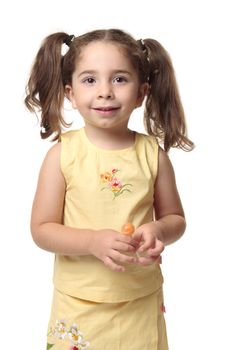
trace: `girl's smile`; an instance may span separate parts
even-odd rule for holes
[[[108,116],[115,115],[116,113],[120,108],[121,107],[107,106],[105,107],[96,107],[92,109],[97,112],[99,114],[103,116]]]

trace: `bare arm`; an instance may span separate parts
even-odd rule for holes
[[[156,220],[145,224],[137,228],[133,236],[138,243],[138,252],[147,252],[147,256],[140,257],[138,261],[140,265],[148,265],[153,263],[157,260],[164,249],[165,245],[171,244],[180,238],[184,232],[186,225],[181,201],[177,190],[174,172],[170,161],[166,153],[160,148],[159,155],[159,165],[158,172],[155,184],[154,197],[154,205]]]
[[[63,218],[63,211],[65,192],[65,181],[60,168],[60,155],[61,145],[59,142],[50,149],[45,158],[40,171],[38,183],[32,209],[31,222],[31,230],[33,238],[36,244],[43,249],[61,254],[70,255],[85,255],[89,253],[89,242],[93,234],[92,230],[80,230],[73,228],[66,227],[62,224]]]
[[[159,155],[159,166],[158,173],[155,185],[155,192],[154,196],[155,198],[154,205],[157,222],[156,220],[155,224],[160,226],[160,233],[158,233],[158,237],[163,243],[165,245],[171,244],[180,238],[184,232],[186,227],[184,213],[179,195],[176,184],[174,171],[171,163],[166,153],[160,148]]]
[[[124,269],[118,262],[122,263],[127,262],[133,262],[134,258],[122,253],[135,250],[130,238],[113,230],[97,230],[67,227],[63,225],[63,212],[66,184],[60,168],[60,159],[61,145],[59,142],[50,149],[45,158],[40,171],[38,183],[32,209],[31,222],[31,230],[34,241],[41,248],[56,253],[64,255],[93,255],[102,261],[113,270],[123,271]]]

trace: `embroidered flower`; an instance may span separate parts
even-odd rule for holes
[[[108,173],[110,172],[106,172],[103,174],[101,174],[101,178],[102,182],[106,182],[107,183],[111,181],[112,179],[112,174]]]
[[[68,333],[68,335],[73,345],[77,345],[80,341],[82,338],[81,333],[78,329],[78,326],[75,324],[73,324],[70,329]]]
[[[64,320],[59,320],[61,321],[56,321],[56,324],[53,331],[54,336],[60,339],[64,339],[67,335],[67,330]]]
[[[48,335],[52,335],[56,338],[63,340],[66,338],[69,338],[71,347],[66,350],[87,350],[90,344],[89,342],[84,340],[83,336],[78,327],[75,323],[69,328],[67,328],[65,323],[64,320],[58,320],[60,321],[56,321],[55,326],[50,328]],[[51,344],[47,343],[47,350],[51,349],[55,344]]]
[[[85,342],[83,339],[83,335],[82,334],[78,328],[79,327],[75,324],[73,324],[70,329],[68,333],[68,335],[72,344],[73,345],[77,346],[78,349],[82,350],[87,348],[88,345],[89,347],[89,342]]]
[[[114,199],[118,196],[124,193],[125,191],[130,192],[129,186],[132,186],[132,184],[122,184],[122,181],[114,175],[121,170],[115,168],[110,172],[105,172],[105,173],[100,175],[102,183],[106,183],[104,184],[108,185],[102,188],[101,187],[101,191],[106,189],[110,190],[113,194],[114,195],[113,199]]]
[[[166,311],[165,305],[162,303],[161,306],[161,312],[165,313]]]
[[[116,192],[120,191],[120,190],[122,187],[122,185],[119,179],[115,178],[112,178],[111,183],[110,181],[109,186],[112,192]]]

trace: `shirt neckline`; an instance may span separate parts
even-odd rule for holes
[[[85,127],[84,127],[80,129],[81,134],[87,145],[93,149],[99,152],[110,153],[122,153],[134,150],[135,149],[138,142],[138,137],[139,137],[138,133],[134,131],[135,137],[134,143],[130,146],[122,149],[115,149],[113,150],[105,149],[95,145],[95,144],[91,142],[86,134]]]

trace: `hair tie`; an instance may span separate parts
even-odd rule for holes
[[[143,39],[139,39],[141,40],[138,40],[140,47],[140,48],[145,56],[148,62],[149,62],[149,57],[148,50],[145,43]]]
[[[69,50],[72,43],[75,37],[74,35],[67,35],[65,39],[63,39],[63,43],[61,47],[61,56],[64,57]]]
[[[147,49],[143,39],[140,39],[139,41],[141,45],[141,48],[143,52],[147,52]]]
[[[71,44],[75,37],[75,35],[68,35],[63,41],[63,43],[67,45],[69,48]]]

